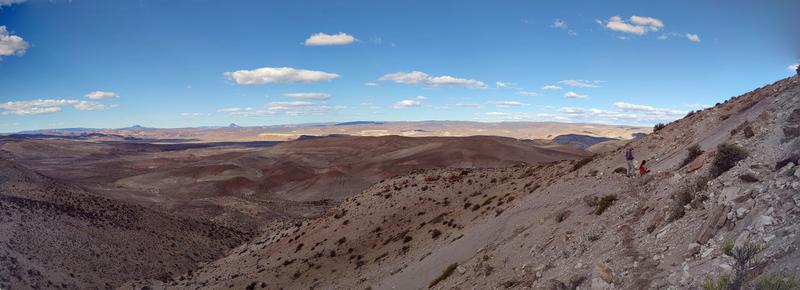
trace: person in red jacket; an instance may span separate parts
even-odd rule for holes
[[[650,171],[646,166],[645,168],[646,162],[646,160],[643,160],[640,165],[639,168],[639,172],[642,176],[650,172]]]

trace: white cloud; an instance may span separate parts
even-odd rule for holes
[[[285,96],[298,99],[319,100],[327,100],[331,99],[332,95],[325,93],[288,93],[283,95]]]
[[[635,15],[630,17],[627,21],[618,16],[614,16],[605,22],[605,27],[612,30],[627,33],[639,35],[643,35],[649,32],[654,32],[659,30],[665,26],[662,21],[658,19],[650,17],[636,16]]]
[[[504,88],[508,88],[512,85],[509,83],[498,81],[495,82],[495,87],[499,89]]]
[[[308,83],[334,79],[339,77],[338,74],[301,69],[297,69],[289,67],[264,67],[252,70],[240,70],[232,72],[225,72],[224,75],[239,85],[249,85],[271,83]]]
[[[698,34],[694,34],[686,33],[686,38],[693,42],[701,42],[700,37],[699,38]]]
[[[578,35],[576,34],[578,33],[573,30],[569,29],[569,26],[567,22],[561,19],[555,19],[551,27],[556,29],[565,30],[570,35]]]
[[[421,96],[417,96],[416,99],[419,100],[424,100],[428,98],[424,96],[419,95]]]
[[[497,107],[500,108],[521,107],[520,106],[528,105],[517,101],[497,101],[495,102],[489,102]]]
[[[297,107],[306,107],[311,106],[314,104],[310,102],[300,101],[293,101],[291,102],[271,102],[266,105],[267,110],[286,110]]]
[[[78,110],[84,110],[88,111],[99,110],[103,110],[107,109],[114,108],[117,106],[115,105],[107,105],[96,102],[90,101],[78,101],[77,103],[73,104],[73,107]]]
[[[394,108],[404,108],[419,107],[421,106],[421,102],[414,100],[406,99],[408,100],[402,100],[395,103],[393,105]]]
[[[558,86],[552,85],[547,85],[541,88],[543,90],[561,90],[562,88]]]
[[[208,115],[204,113],[190,112],[183,112],[185,113],[180,113],[180,116],[189,117],[205,116]]]
[[[679,117],[685,115],[687,111],[656,108],[652,106],[646,105],[633,104],[624,102],[614,102],[614,107],[621,110],[625,112],[639,112],[663,116],[672,116]]]
[[[574,87],[589,88],[596,88],[600,87],[599,84],[603,82],[602,81],[594,80],[561,80],[563,81],[559,81],[559,83],[565,85]]]
[[[792,64],[787,67],[787,69],[792,71],[796,71],[798,67],[800,64]]]
[[[226,113],[230,116],[245,117],[279,116],[279,115],[283,115],[292,117],[306,115],[319,115],[329,111],[347,108],[343,106],[317,105],[310,102],[298,101],[293,102],[271,102],[266,104],[261,108],[256,109],[251,107],[231,107],[218,109],[217,112]]]
[[[483,107],[479,104],[473,103],[458,103],[454,105],[458,107],[469,108],[479,108]]]
[[[330,35],[323,33],[317,33],[310,36],[304,43],[305,46],[318,46],[341,45],[345,45],[350,44],[356,41],[356,38],[351,35],[341,32],[334,35]]]
[[[523,96],[532,97],[540,96],[542,95],[536,92],[526,91],[520,91],[516,94],[519,95]]]
[[[487,86],[485,83],[477,80],[458,78],[446,75],[444,76],[433,77],[423,72],[417,71],[410,72],[399,72],[387,74],[378,79],[382,81],[392,81],[403,84],[426,84],[434,87],[447,86],[462,86],[470,88],[486,88]]]
[[[487,112],[484,114],[491,116],[508,116],[512,114],[505,112],[504,112]]]
[[[101,100],[119,98],[119,94],[118,96],[115,92],[95,91],[94,91],[84,95],[84,97],[95,100]]]
[[[0,0],[0,7],[5,6],[10,6],[12,5],[26,2],[28,0]]]
[[[579,99],[586,99],[589,97],[586,95],[581,95],[571,91],[570,91],[566,93],[565,94],[564,96],[568,98]]]
[[[0,103],[0,109],[6,110],[5,111],[0,112],[1,115],[32,115],[53,113],[61,111],[63,106],[71,106],[75,109],[80,110],[100,110],[113,108],[117,105],[107,105],[92,101],[84,101],[69,99],[36,99],[38,100],[26,101],[11,101],[3,103]]]
[[[29,45],[24,39],[16,35],[11,34],[7,29],[6,26],[0,26],[0,57],[5,56],[23,56],[29,46]],[[10,6],[14,2],[6,2],[11,4],[5,4]],[[0,6],[2,6],[2,2],[0,2]]]
[[[378,86],[378,83],[374,82],[367,82],[363,84],[366,86]]]

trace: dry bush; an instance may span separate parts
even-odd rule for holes
[[[725,143],[717,146],[717,152],[711,166],[711,176],[715,178],[734,167],[736,163],[748,157],[748,153],[743,149],[733,144]]]
[[[554,218],[557,223],[560,223],[566,219],[571,213],[571,211],[567,210],[562,210],[556,214],[555,218]]]
[[[598,201],[597,206],[595,212],[596,215],[600,215],[617,200],[617,196],[613,194],[611,194],[605,196]]]
[[[575,171],[581,168],[593,160],[593,157],[588,157],[577,161],[574,163],[572,171]]]
[[[751,183],[758,182],[759,180],[758,178],[751,174],[747,173],[739,176],[739,179],[745,182],[747,182]]]
[[[755,290],[793,290],[800,289],[800,281],[796,277],[794,273],[773,273],[764,276],[758,280],[755,286]]]
[[[687,165],[693,161],[698,157],[704,153],[704,151],[700,149],[699,145],[696,144],[691,146],[687,149],[688,152],[686,157],[682,162],[680,166],[680,168],[681,168]]]
[[[458,266],[458,264],[456,263],[451,263],[437,278],[430,282],[429,287],[430,288],[431,288],[440,282],[446,279],[451,275],[452,275]]]
[[[623,167],[616,167],[618,168],[614,169],[613,173],[622,174],[627,174],[627,169]]]
[[[653,131],[654,133],[666,127],[666,125],[662,123],[659,123],[654,126]]]

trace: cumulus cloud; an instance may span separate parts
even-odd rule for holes
[[[571,91],[570,91],[566,93],[565,94],[564,96],[568,98],[579,99],[586,99],[589,97],[586,95],[581,95]]]
[[[787,67],[787,69],[792,71],[796,71],[798,67],[800,64],[792,64]]]
[[[29,45],[24,39],[16,35],[11,34],[7,29],[6,26],[0,26],[0,57],[7,56],[23,56],[29,46]],[[14,1],[6,3],[12,3],[7,5],[12,5]],[[2,6],[2,2],[0,2],[0,6]]]
[[[34,115],[60,112],[64,106],[72,106],[74,109],[87,111],[108,109],[116,107],[116,105],[107,105],[92,101],[84,101],[69,99],[36,99],[38,100],[26,101],[11,101],[3,103],[0,103],[0,109],[4,109],[0,114],[5,115]]]
[[[403,108],[420,107],[422,103],[416,100],[406,99],[407,100],[402,100],[395,103],[393,105],[394,108]]]
[[[250,85],[270,83],[309,83],[335,79],[339,77],[338,74],[319,71],[292,68],[290,67],[265,67],[252,70],[240,70],[232,72],[225,72],[224,75],[229,79],[240,85]]]
[[[558,86],[552,85],[547,85],[543,87],[542,86],[542,90],[561,90],[562,88]]]
[[[282,116],[280,115],[295,117],[293,116],[312,115],[320,115],[329,111],[343,109],[346,107],[342,106],[336,106],[315,104],[310,102],[300,101],[295,101],[293,102],[272,102],[264,104],[264,106],[260,108],[244,107],[231,107],[218,109],[217,112],[224,113],[230,116],[245,117],[274,116]]]
[[[463,86],[469,88],[487,88],[488,86],[483,82],[478,80],[458,78],[446,75],[444,76],[433,77],[423,72],[417,71],[410,72],[399,72],[386,74],[378,79],[381,81],[392,81],[403,84],[426,84],[434,87],[449,86]]]
[[[679,117],[684,115],[688,112],[680,110],[676,110],[657,108],[652,106],[646,105],[634,104],[623,102],[614,102],[614,107],[625,112],[638,112],[650,114],[655,115],[664,116]]]
[[[565,85],[574,87],[589,88],[596,88],[600,87],[599,84],[603,82],[602,81],[594,80],[561,80],[563,81],[559,81],[559,83]]]
[[[698,34],[684,33],[671,32],[667,33],[664,33],[657,37],[657,39],[662,40],[666,40],[672,38],[679,38],[683,39],[684,38],[690,41],[695,42],[701,42],[701,40]]]
[[[183,112],[185,113],[180,113],[180,116],[187,117],[192,117],[204,116],[208,115],[204,113],[190,112]]]
[[[328,100],[332,98],[333,97],[329,94],[325,93],[288,93],[283,95],[285,96],[298,99],[319,100]]]
[[[95,100],[101,100],[119,98],[119,94],[118,96],[115,92],[95,91],[94,91],[84,95],[84,97]]]
[[[505,112],[487,112],[484,114],[491,116],[507,116],[511,115],[511,113]]]
[[[330,35],[323,33],[317,33],[310,36],[304,43],[305,46],[319,46],[340,45],[344,45],[351,44],[356,41],[356,38],[351,35],[341,32],[337,34]]]
[[[366,86],[378,86],[378,83],[374,82],[367,82],[363,84]]]
[[[605,27],[612,30],[627,33],[639,35],[643,35],[649,32],[654,32],[659,30],[665,26],[662,21],[656,18],[639,16],[633,15],[627,21],[618,16],[614,16],[608,19],[605,23]]]

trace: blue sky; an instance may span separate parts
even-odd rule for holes
[[[707,106],[793,74],[789,68],[798,62],[797,19],[788,14],[800,8],[796,1],[294,1],[81,1],[0,0],[0,132],[67,127],[123,127],[135,124],[156,127],[218,126],[233,123],[250,126],[296,123],[366,120],[552,121],[647,125],[682,117],[688,111]]]

